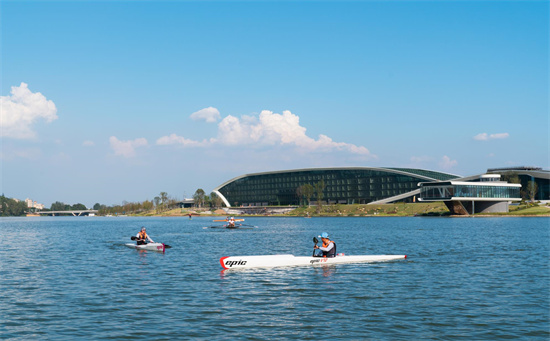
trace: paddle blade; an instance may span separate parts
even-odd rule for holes
[[[167,248],[172,248],[172,246],[165,244],[164,243],[164,247]]]
[[[313,241],[316,245],[318,243],[318,239],[315,237],[313,237]]]
[[[138,238],[134,236],[133,237],[132,235],[131,240],[137,240]]]

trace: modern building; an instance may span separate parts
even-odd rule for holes
[[[215,188],[214,192],[221,198],[227,207],[238,206],[252,207],[261,206],[299,205],[305,199],[303,195],[298,195],[298,187],[305,185],[315,186],[321,182],[325,184],[322,201],[328,204],[360,204],[393,202],[398,201],[411,202],[415,201],[420,191],[418,184],[424,182],[446,181],[460,178],[460,176],[446,173],[421,169],[399,168],[345,167],[347,168],[321,168],[278,171],[250,174],[246,174],[232,179]],[[315,199],[314,195],[309,199]]]
[[[190,199],[184,198],[183,201],[179,202],[178,204],[180,208],[189,208],[194,206],[195,202],[195,200],[194,199]]]
[[[419,183],[420,189],[420,194],[419,201],[443,201],[452,214],[461,215],[480,213],[509,212],[509,202],[521,200],[520,192],[522,185],[508,183],[500,180],[501,176],[498,174],[484,174],[479,177],[479,181],[457,181],[453,180],[424,183]]]
[[[539,167],[509,167],[507,168],[495,168],[486,170],[488,174],[498,174],[502,176],[502,178],[508,180],[509,182],[519,180],[522,186],[522,197],[526,199],[530,199],[527,191],[528,185],[530,181],[536,184],[535,187],[534,199],[540,201],[546,201],[550,200],[550,170],[544,170]],[[513,179],[517,177],[517,180]]]

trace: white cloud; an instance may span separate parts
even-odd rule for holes
[[[481,133],[473,137],[474,139],[475,140],[484,141],[496,139],[505,139],[509,137],[509,133],[501,133],[493,134]]]
[[[212,107],[208,107],[200,110],[191,114],[190,118],[196,121],[199,120],[204,120],[209,123],[214,123],[218,121],[221,118],[220,113],[216,108]]]
[[[209,140],[197,141],[173,134],[159,138],[156,142],[157,145],[180,145],[184,147],[203,147],[217,144],[223,146],[293,146],[305,151],[342,151],[368,158],[378,158],[365,147],[347,143],[334,141],[328,136],[321,134],[317,140],[307,136],[305,127],[300,126],[299,117],[288,111],[278,114],[264,109],[258,116],[244,115],[240,118],[230,115],[226,116],[218,125],[217,138],[210,138]]]
[[[202,142],[196,141],[179,136],[173,133],[173,134],[159,138],[156,142],[157,145],[172,145],[177,144],[181,145],[185,147],[194,147],[205,146],[209,144],[209,142],[205,140]]]
[[[116,155],[120,155],[126,157],[134,157],[136,154],[135,149],[138,147],[146,146],[149,144],[145,138],[139,138],[132,140],[124,141],[118,140],[115,136],[111,136],[109,140],[111,148],[112,148]]]
[[[480,141],[484,140],[488,140],[488,134],[486,133],[481,133],[473,137],[475,141],[476,140],[480,140]]]
[[[443,169],[448,170],[452,168],[458,164],[459,163],[455,160],[451,160],[446,154],[445,156],[443,156],[439,164],[439,166]]]
[[[0,126],[1,136],[10,138],[21,139],[30,139],[35,137],[36,133],[32,130],[32,126],[37,120],[42,119],[49,123],[58,118],[56,106],[53,101],[49,100],[39,92],[33,93],[28,89],[28,85],[22,82],[19,87],[15,86],[11,86],[11,95],[5,96],[0,96],[0,114],[1,112]]]
[[[83,142],[83,146],[89,147],[94,146],[95,146],[95,143],[94,142],[90,140],[87,140]]]
[[[309,151],[319,150],[319,151],[342,150],[355,154],[376,158],[367,148],[343,142],[335,142],[330,137],[320,134],[317,140],[306,135],[306,128],[299,125],[299,117],[293,114],[289,111],[283,111],[283,114],[274,113],[264,109],[260,114],[258,118],[245,116],[240,119],[230,115],[224,118],[218,125],[218,142],[225,145],[293,145]]]
[[[509,137],[509,133],[496,133],[498,134],[493,134],[489,135],[489,138],[492,139],[505,139]]]

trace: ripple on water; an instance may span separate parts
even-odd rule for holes
[[[420,218],[362,219],[333,218],[321,219],[274,218],[246,218],[259,229],[242,231],[204,230],[212,219],[120,218],[56,218],[0,219],[0,230],[7,245],[19,245],[0,250],[0,286],[4,294],[0,304],[0,338],[16,340],[43,339],[51,340],[96,339],[121,340],[151,339],[162,340],[236,340],[311,340],[316,339],[385,340],[435,339],[440,340],[549,339],[549,238],[548,219],[424,219]],[[309,256],[312,246],[311,237],[328,230],[338,242],[339,251],[349,254],[408,254],[407,261],[366,264],[346,264],[322,267],[299,267],[220,272],[219,258],[223,256],[286,253]],[[140,226],[146,226],[154,239],[173,246],[164,253],[137,251],[124,246]],[[62,248],[52,248],[61,240],[65,241]]]

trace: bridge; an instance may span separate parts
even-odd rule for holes
[[[70,210],[68,211],[40,211],[36,212],[36,214],[45,215],[57,216],[67,214],[71,214],[74,216],[85,216],[94,215],[98,213],[98,210]]]

